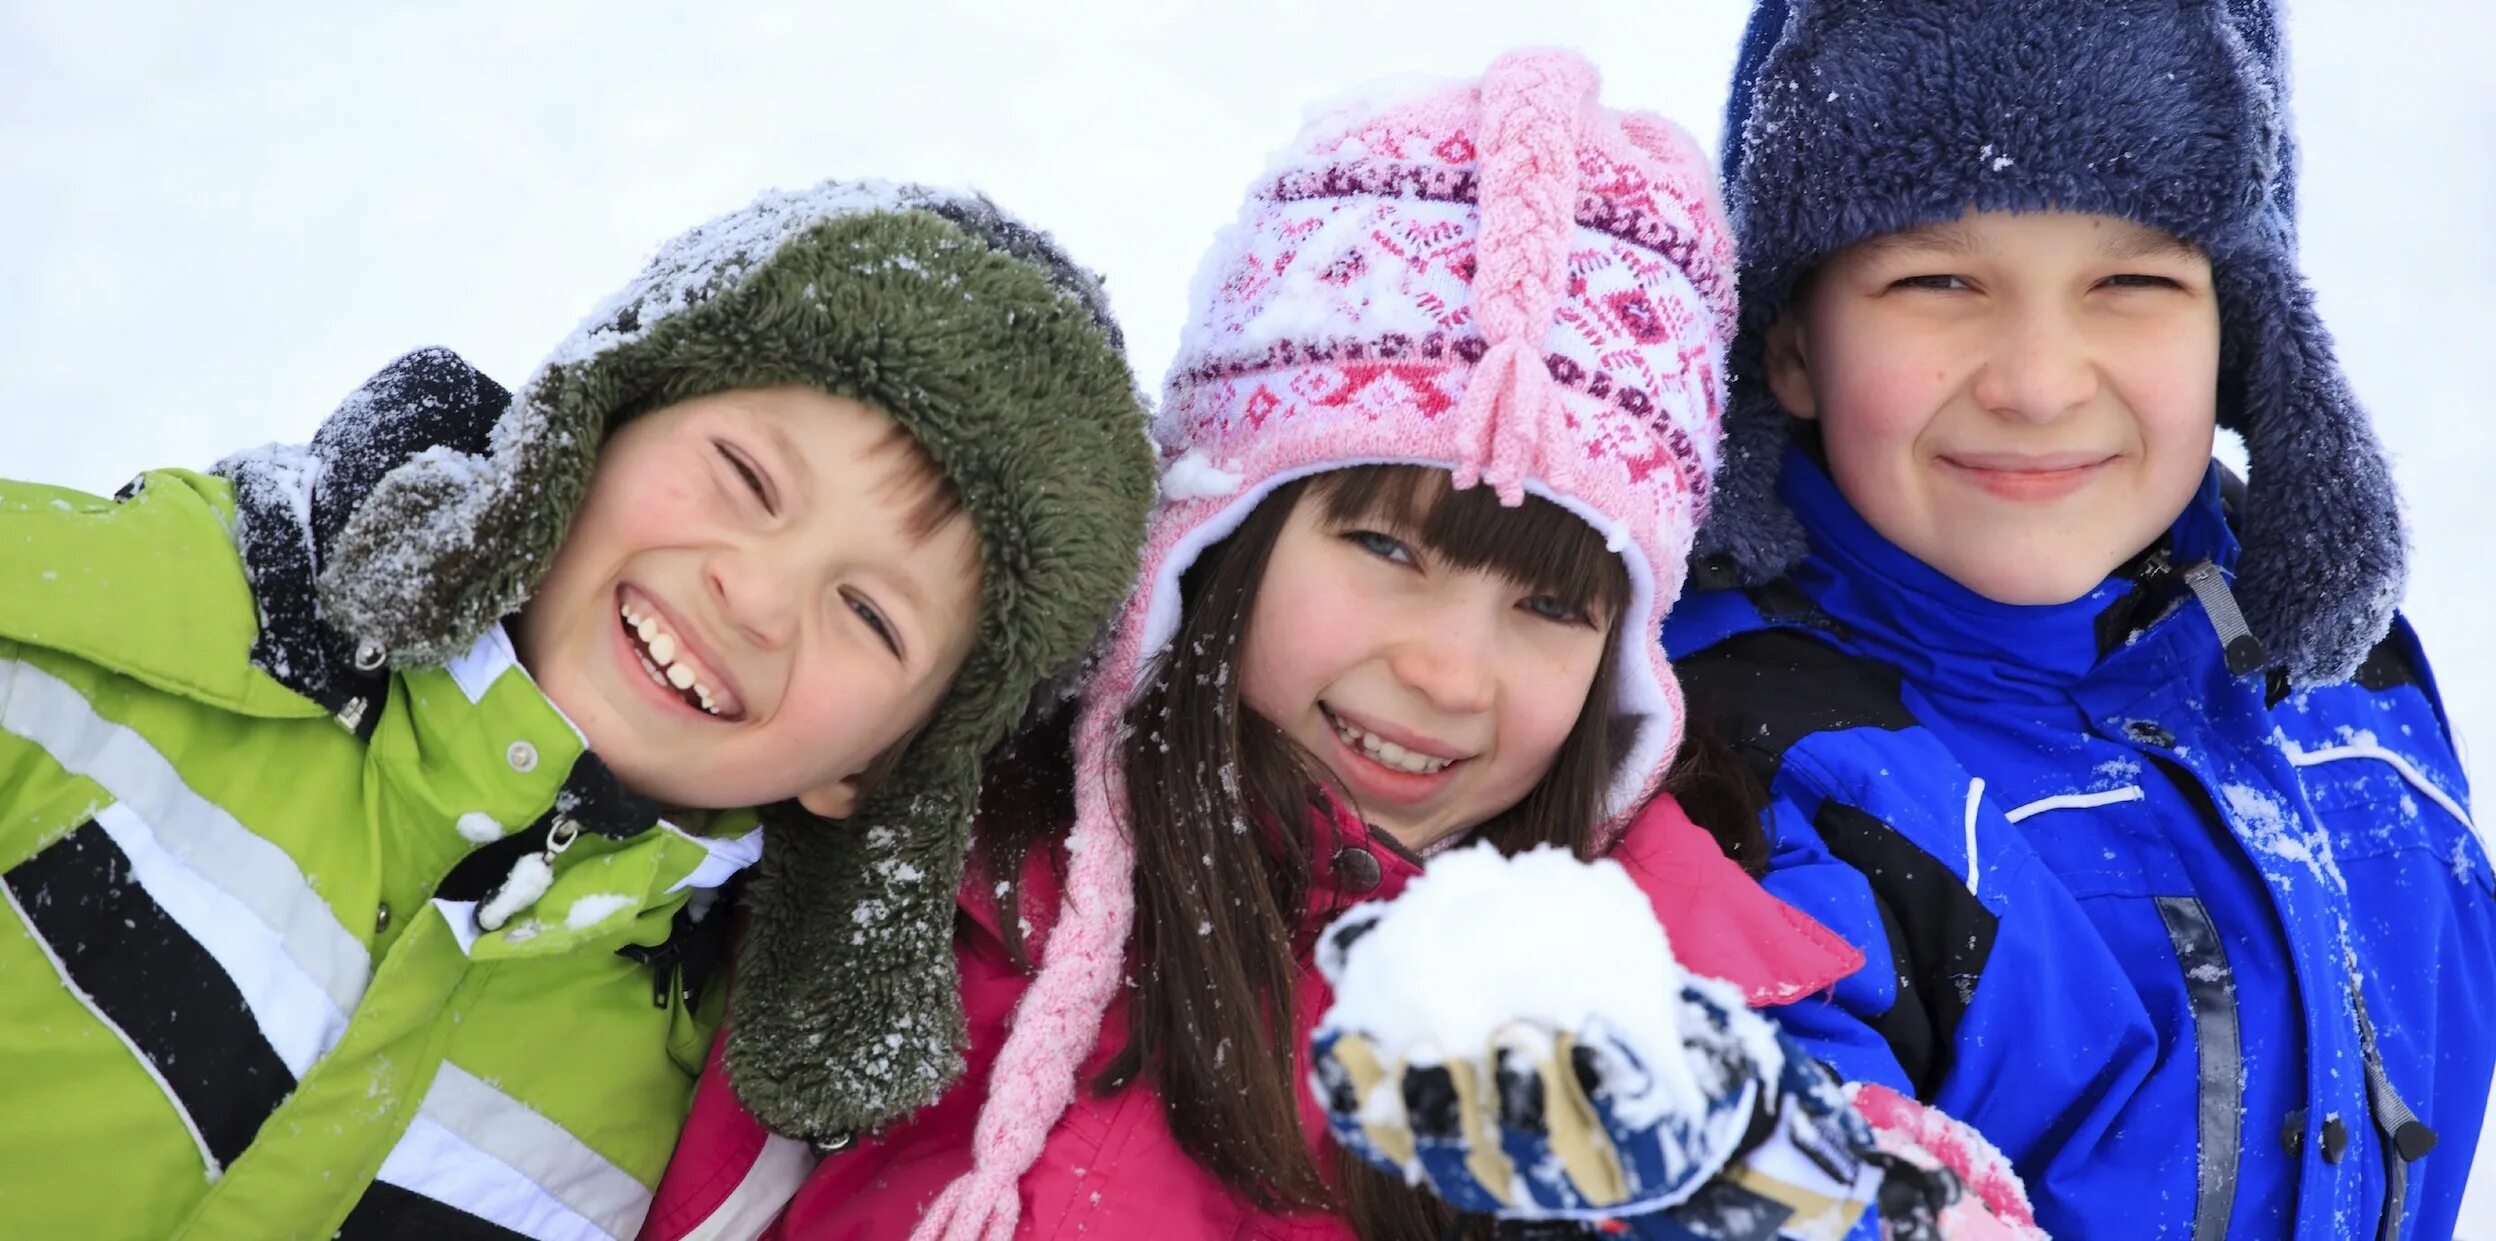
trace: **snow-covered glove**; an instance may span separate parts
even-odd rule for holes
[[[1949,1170],[1921,1168],[1885,1151],[1834,1076],[1748,1007],[1730,984],[1686,974],[1674,959],[1651,905],[1617,865],[1543,849],[1504,859],[1486,846],[1442,856],[1396,900],[1349,912],[1322,936],[1317,958],[1337,997],[1312,1038],[1312,1083],[1337,1139],[1366,1160],[1431,1189],[1460,1210],[1503,1217],[1514,1236],[1719,1237],[1852,1239],[2013,1235],[1933,1226],[1961,1197]]]

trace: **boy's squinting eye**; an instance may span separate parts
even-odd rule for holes
[[[897,633],[892,625],[875,607],[873,603],[861,596],[844,592],[843,601],[877,637],[890,653],[899,658],[902,653]]]
[[[1388,535],[1368,530],[1353,530],[1345,533],[1342,537],[1369,553],[1382,559],[1401,564],[1412,565],[1417,564],[1417,558],[1404,543]]]
[[[2126,273],[2107,277],[2103,283],[2109,287],[2132,289],[2182,289],[2182,283],[2170,277],[2143,273]]]
[[[736,473],[747,488],[768,513],[776,513],[776,506],[767,483],[759,468],[725,441],[714,441],[719,454]]]
[[[1960,276],[1941,274],[1926,274],[1906,277],[1893,282],[1889,287],[1893,289],[1909,289],[1931,291],[1954,291],[1968,288],[1965,282]]]

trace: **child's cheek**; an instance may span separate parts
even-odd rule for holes
[[[888,687],[875,684],[833,660],[823,660],[801,668],[791,680],[787,707],[779,714],[780,736],[804,738],[803,757],[792,755],[789,761],[813,767],[852,769],[860,765],[879,748],[871,738],[861,736],[871,722],[900,716],[902,707]],[[903,725],[897,723],[890,729],[897,737]]]

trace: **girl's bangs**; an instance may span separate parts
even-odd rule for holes
[[[1373,520],[1393,527],[1393,532],[1419,542],[1436,558],[1459,569],[1485,571],[1603,619],[1615,616],[1628,596],[1628,575],[1620,556],[1608,548],[1605,536],[1577,515],[1545,498],[1529,494],[1518,508],[1503,506],[1492,488],[1481,485],[1458,491],[1445,468],[1415,465],[1369,465],[1342,469],[1315,476],[1310,484],[1329,522],[1340,526]]]

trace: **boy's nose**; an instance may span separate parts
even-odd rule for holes
[[[1985,409],[1999,416],[2033,422],[2053,421],[2085,405],[2096,396],[2100,380],[2095,358],[2084,334],[2060,311],[2039,309],[2022,312],[2005,324],[1975,381],[1973,396]]]
[[[796,626],[797,610],[790,584],[794,576],[771,565],[765,557],[739,552],[720,552],[709,557],[704,566],[705,582],[724,620],[748,641],[764,649],[779,649],[793,637]]]

